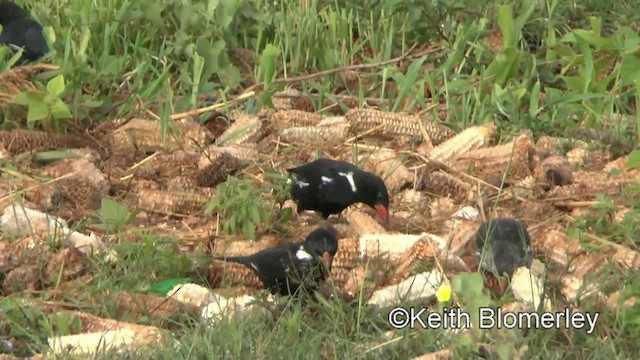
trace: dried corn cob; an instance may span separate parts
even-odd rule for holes
[[[501,178],[506,170],[508,173],[506,181],[512,183],[519,181],[531,175],[529,164],[529,154],[532,148],[532,143],[531,139],[528,135],[524,134],[519,136],[514,140],[506,144],[484,149],[473,150],[460,155],[455,159],[454,168],[459,171],[465,171],[470,168],[475,175],[480,177],[497,174]]]
[[[222,239],[216,239],[212,255],[217,256],[224,256],[228,254],[232,254],[235,256],[246,256],[258,252],[268,247],[280,245],[280,241],[278,237],[267,235],[262,235],[255,241],[240,240],[230,241],[222,241]]]
[[[94,164],[84,159],[65,159],[43,168],[40,173],[41,175],[50,177],[57,178],[70,173],[76,173],[76,175],[70,178],[83,178],[89,180],[102,194],[106,194],[109,192],[110,186],[108,179]]]
[[[448,163],[452,159],[460,154],[476,149],[478,149],[488,144],[498,128],[492,123],[488,123],[483,125],[470,127],[466,129],[432,149],[427,155],[430,159],[444,163]]]
[[[450,221],[448,228],[448,234],[444,238],[450,241],[448,249],[450,255],[458,256],[462,256],[466,248],[471,241],[475,246],[475,235],[480,225],[476,220],[455,219]]]
[[[621,188],[632,184],[634,180],[619,178],[598,179],[590,183],[581,182],[577,183],[580,179],[576,176],[573,184],[561,187],[557,187],[545,194],[544,198],[550,199],[569,200],[590,200],[598,194],[602,193],[606,195],[612,195],[619,194]]]
[[[430,261],[436,258],[440,252],[439,246],[429,239],[430,238],[423,237],[416,242],[406,251],[401,255],[398,268],[397,268],[392,276],[391,283],[397,283],[405,279],[410,276],[420,262],[425,261]]]
[[[96,146],[96,144],[81,136],[62,134],[57,134],[50,132],[31,131],[19,129],[15,129],[10,131],[0,131],[0,141],[5,151],[10,155],[15,155],[24,152],[37,151],[56,150],[62,148],[79,148]]]
[[[207,279],[212,287],[223,287],[227,285],[241,285],[252,288],[259,289],[263,288],[263,284],[257,276],[252,270],[241,264],[231,262],[227,262],[219,260],[215,260],[207,269]]]
[[[281,110],[273,114],[272,121],[277,129],[285,129],[293,127],[312,127],[317,125],[325,118],[323,115],[299,110]]]
[[[190,313],[195,314],[199,313],[199,308],[188,304],[182,303],[175,299],[143,294],[121,293],[117,296],[116,305],[119,311],[123,313],[128,313],[137,316],[147,316],[151,318],[159,319],[168,317],[181,315]]]
[[[366,303],[376,305],[384,308],[398,304],[402,301],[414,301],[419,300],[428,301],[434,298],[437,290],[442,280],[443,276],[438,270],[431,271],[415,275],[398,284],[389,286],[379,290],[375,291],[371,297]]]
[[[293,88],[287,88],[274,94],[271,99],[275,110],[289,110],[293,109],[295,100],[300,97],[304,95],[302,92]]]
[[[418,189],[423,190],[429,193],[444,197],[450,197],[457,202],[468,200],[472,195],[471,186],[459,178],[447,173],[443,171],[438,171],[430,174],[422,179],[421,183],[419,184]]]
[[[215,188],[220,183],[226,181],[228,177],[234,175],[242,168],[243,162],[229,153],[224,152],[214,159],[211,164],[197,171],[193,174],[193,178],[198,186]]]
[[[329,146],[344,142],[348,138],[349,128],[349,124],[343,123],[345,124],[336,124],[332,126],[304,127],[293,127],[285,129],[280,132],[280,135],[284,141],[291,143],[311,145],[315,145],[325,143]]]
[[[209,131],[191,118],[186,118],[170,123],[167,129],[166,137],[163,142],[161,123],[157,121],[136,118],[123,125],[108,135],[107,139],[114,152],[119,153],[128,152],[137,150],[144,151],[157,151],[165,149],[171,151],[182,149],[189,151],[195,151],[208,144],[212,141],[212,137]]]
[[[40,270],[38,265],[31,265],[25,264],[14,269],[7,274],[2,283],[2,291],[5,296],[18,292],[27,291],[36,291],[41,289],[41,277]]]
[[[85,313],[65,311],[57,314],[65,314],[80,319],[86,332],[85,334],[54,337],[48,338],[48,343],[54,353],[60,354],[69,353],[77,355],[84,354],[95,354],[107,350],[114,350],[119,351],[132,350],[147,346],[157,346],[163,344],[165,339],[162,330],[156,327],[140,325],[101,318]]]
[[[192,214],[202,212],[205,203],[210,199],[200,194],[185,192],[173,192],[158,190],[141,190],[137,195],[137,202],[139,207],[147,211],[168,214]]]
[[[384,112],[372,109],[352,109],[344,115],[350,123],[353,131],[356,135],[379,126],[382,127],[371,134],[375,135],[394,138],[398,136],[420,137],[426,142],[432,142],[434,138],[440,140],[450,136],[450,129],[438,124],[429,121],[425,121],[414,115]],[[422,133],[420,122],[422,122],[426,134]],[[428,139],[424,139],[424,135],[428,135]]]
[[[255,143],[262,135],[262,123],[257,116],[240,113],[236,113],[234,117],[235,121],[223,134],[218,137],[217,142],[218,144],[233,145],[238,145],[250,143]]]
[[[532,246],[535,252],[543,253],[552,261],[563,266],[567,266],[573,258],[584,252],[578,240],[570,239],[560,226],[556,225],[551,225],[540,229],[538,236],[532,238]]]
[[[350,225],[351,229],[354,233],[358,235],[369,234],[382,234],[387,232],[382,225],[381,225],[369,215],[359,210],[351,208],[345,209],[345,216]]]
[[[424,192],[413,189],[406,189],[399,193],[399,203],[400,203],[411,208],[416,208],[420,209],[424,207],[428,197]]]
[[[391,193],[396,193],[409,186],[413,183],[414,177],[412,173],[406,168],[398,158],[397,154],[394,150],[386,149],[371,154],[371,155],[366,158],[364,167],[369,169],[384,180],[388,188]]]
[[[170,177],[184,175],[193,171],[197,168],[198,155],[182,150],[177,150],[169,153],[155,153],[151,159],[143,163],[135,170],[135,176],[145,178]]]
[[[609,296],[605,302],[606,306],[613,310],[617,310],[622,292],[621,290],[618,290],[609,295]],[[636,305],[638,301],[637,297],[633,296],[626,298],[622,303],[622,305],[627,308],[630,308]]]
[[[202,169],[210,165],[218,157],[223,153],[226,153],[238,159],[251,161],[257,159],[259,155],[254,144],[244,144],[242,145],[225,146],[221,147],[216,145],[212,145],[205,149],[205,150],[198,162],[198,168]]]
[[[454,351],[451,349],[444,349],[429,353],[428,353],[415,357],[414,357],[410,360],[451,360],[455,358],[454,355]]]
[[[378,257],[382,255],[387,254],[394,258],[399,258],[401,254],[407,251],[417,242],[427,234],[421,234],[417,235],[411,234],[385,234],[379,233],[377,234],[367,234],[359,236],[359,247],[361,256],[374,257]]]
[[[343,238],[339,239],[339,250],[335,256],[332,264],[332,268],[341,268],[350,269],[354,268],[360,264],[361,262],[360,242],[358,236],[349,236],[351,237]]]
[[[49,259],[42,275],[42,280],[51,283],[71,280],[85,273],[88,269],[88,259],[87,255],[72,246],[60,250],[52,255]]]

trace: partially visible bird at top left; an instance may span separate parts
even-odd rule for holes
[[[30,17],[28,13],[21,8],[12,1],[8,0],[0,0],[0,25],[2,25],[2,31],[0,34],[0,44],[5,45],[15,51],[22,47],[23,53],[18,63],[23,63],[37,60],[50,51],[43,34],[43,28],[38,22]]]

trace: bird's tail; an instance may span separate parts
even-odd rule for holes
[[[239,263],[240,264],[247,265],[250,263],[249,262],[246,257],[242,256],[231,256],[227,257],[223,256],[216,256],[212,258],[215,260],[219,260],[229,262]]]

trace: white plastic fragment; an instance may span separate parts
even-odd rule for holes
[[[260,308],[255,302],[255,298],[248,295],[244,295],[233,298],[228,298],[220,297],[218,301],[215,301],[208,304],[202,309],[201,316],[202,319],[215,323],[221,321],[226,316],[231,317],[240,314],[245,314],[251,311],[260,309],[264,310],[264,308]]]
[[[531,268],[523,267],[518,268],[513,274],[510,285],[515,299],[528,305],[532,305],[534,309],[538,309],[543,291],[544,286],[543,282],[544,266],[539,260],[534,259]],[[547,298],[545,299],[545,307],[551,308]]]
[[[6,233],[15,236],[26,236],[34,234],[67,238],[70,244],[75,247],[80,251],[87,254],[93,252],[101,252],[105,250],[104,244],[99,237],[92,233],[88,236],[78,232],[69,229],[67,223],[62,219],[16,204],[11,204],[4,209],[4,213],[0,218],[0,228]]]
[[[387,307],[396,305],[403,301],[414,301],[419,299],[428,301],[434,298],[437,290],[441,283],[443,278],[442,273],[435,269],[431,271],[418,274],[409,278],[398,284],[392,285],[379,290],[375,291],[367,303],[371,305],[377,305],[381,307]]]
[[[166,297],[170,297],[179,302],[201,308],[210,303],[225,301],[226,299],[222,296],[205,287],[192,283],[178,284],[168,292],[167,291]]]
[[[480,215],[480,214],[478,210],[475,206],[465,206],[460,209],[454,214],[454,218],[458,218],[468,220],[477,220]]]

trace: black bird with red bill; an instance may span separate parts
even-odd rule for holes
[[[319,227],[307,235],[304,241],[268,248],[248,256],[220,257],[215,259],[238,263],[246,266],[254,272],[263,284],[264,288],[269,289],[272,294],[278,294],[283,296],[296,294],[301,287],[310,292],[316,291],[318,287],[330,274],[332,262],[338,250],[338,240],[335,230],[330,227]]]
[[[516,219],[510,218],[496,218],[487,221],[479,226],[477,231],[475,240],[477,249],[476,256],[480,261],[480,268],[484,271],[491,273],[497,278],[504,277],[510,278],[518,268],[524,266],[528,267],[532,264],[533,258],[533,252],[530,237],[525,225]]]
[[[0,44],[6,45],[14,51],[19,48],[23,49],[22,55],[18,63],[24,63],[28,61],[34,61],[45,55],[49,49],[43,34],[43,28],[37,21],[33,19],[21,8],[13,2],[8,0],[0,0],[0,25],[2,25],[2,31],[0,34]]]
[[[286,169],[294,178],[291,187],[291,197],[296,202],[298,214],[306,210],[318,211],[325,220],[332,214],[338,214],[354,203],[363,203],[376,210],[381,219],[388,223],[389,219],[389,197],[387,188],[383,180],[375,174],[363,170],[348,162],[344,161],[321,158],[297,167]]]

